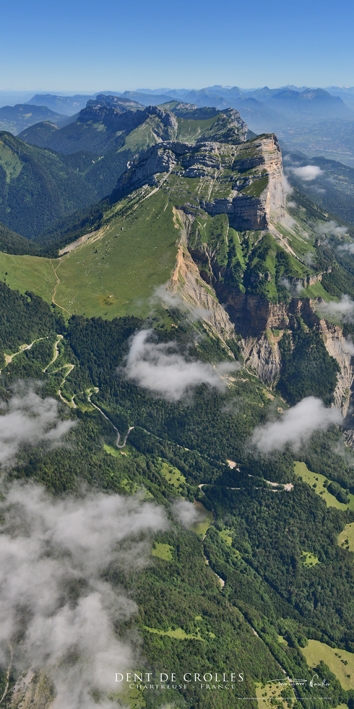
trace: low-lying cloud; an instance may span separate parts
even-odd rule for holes
[[[125,371],[126,377],[142,387],[149,390],[170,401],[178,401],[186,394],[189,389],[202,384],[206,384],[224,392],[227,386],[221,377],[239,368],[238,364],[234,362],[227,362],[219,363],[215,368],[210,364],[196,360],[188,361],[176,351],[176,342],[158,343],[151,341],[152,329],[139,331],[133,338],[129,353],[126,360]]]
[[[299,281],[295,281],[290,282],[289,278],[284,277],[280,279],[280,285],[281,285],[287,289],[293,296],[299,296],[304,289],[304,288],[303,284]]]
[[[354,254],[354,243],[346,243],[339,245],[338,248],[339,251],[343,251],[352,254]]]
[[[301,447],[307,444],[313,434],[317,431],[324,431],[334,424],[341,424],[343,420],[342,416],[339,410],[335,408],[326,408],[320,399],[311,396],[305,398],[293,407],[283,413],[280,419],[276,421],[269,422],[262,426],[258,426],[254,431],[250,442],[262,453],[267,454],[276,450],[283,450],[287,445],[295,452],[299,451]]]
[[[331,236],[335,236],[340,238],[348,234],[347,228],[339,225],[333,220],[328,221],[322,224],[318,224],[315,229],[316,233],[320,235]],[[341,248],[343,247],[338,247]]]
[[[188,529],[194,524],[203,520],[206,516],[194,504],[187,500],[180,499],[174,502],[172,506],[171,510],[174,516],[182,525]]]
[[[304,181],[311,181],[315,179],[321,175],[323,171],[320,167],[313,165],[308,165],[300,167],[293,167],[289,168],[293,174],[299,178]]]
[[[126,498],[118,495],[88,494],[81,499],[53,499],[38,485],[14,485],[0,505],[1,520],[0,535],[0,658],[3,668],[8,662],[7,646],[13,642],[16,671],[42,670],[52,681],[56,693],[51,709],[112,709],[118,705],[106,696],[116,689],[115,673],[133,669],[137,660],[132,644],[125,637],[116,635],[119,624],[132,616],[137,610],[136,604],[104,574],[109,570],[117,577],[122,569],[126,572],[143,566],[149,557],[149,536],[168,527],[163,508],[135,497]]]
[[[317,307],[318,312],[325,318],[335,318],[344,322],[354,322],[354,301],[347,295],[343,295],[340,301],[336,302],[333,301],[329,302],[322,301]]]
[[[38,395],[33,387],[29,388],[22,385],[18,385],[8,403],[0,402],[0,465],[7,467],[13,463],[21,447],[43,443],[51,445],[58,444],[65,435],[76,423],[71,420],[60,420],[58,401],[50,397],[42,398]]]
[[[166,284],[164,284],[155,288],[154,294],[150,300],[151,304],[153,305],[159,302],[166,308],[170,308],[177,309],[183,312],[184,316],[188,318],[192,322],[210,318],[210,311],[206,308],[194,306],[183,299],[178,292],[170,290]]]
[[[285,174],[283,172],[282,180],[283,190],[286,196],[290,195],[293,191],[293,187],[290,184]]]
[[[354,344],[350,337],[348,337],[344,340],[343,347],[344,351],[352,356],[354,356]]]

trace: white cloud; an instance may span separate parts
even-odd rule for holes
[[[347,252],[351,254],[354,254],[354,243],[344,243],[346,244],[341,244],[338,248],[339,251],[343,251]]]
[[[206,384],[223,392],[226,388],[226,384],[219,375],[224,375],[239,368],[239,364],[232,362],[222,362],[214,368],[212,365],[195,360],[188,361],[176,351],[176,346],[174,342],[156,344],[149,340],[153,332],[151,329],[138,332],[133,338],[128,356],[126,360],[125,371],[126,376],[140,386],[149,390],[171,401],[178,401],[185,395],[188,389],[202,384]]]
[[[174,502],[171,509],[174,515],[183,526],[190,528],[194,523],[202,521],[205,517],[199,509],[192,503],[187,500],[180,499]]]
[[[280,220],[280,223],[287,229],[293,230],[294,226],[296,226],[296,220],[292,218],[289,214],[285,214]]]
[[[153,303],[160,302],[167,307],[177,308],[181,309],[185,307],[185,303],[179,293],[169,290],[165,284],[159,286],[155,288],[154,293],[150,300]]]
[[[135,497],[128,498],[117,495],[89,494],[81,499],[67,498],[54,500],[38,485],[14,485],[0,505],[1,520],[0,535],[0,654],[0,661],[6,666],[5,645],[13,641],[15,653],[15,664],[18,671],[43,670],[53,683],[56,695],[51,709],[113,709],[117,704],[106,698],[110,691],[116,690],[115,673],[132,669],[137,658],[130,642],[116,633],[117,624],[130,618],[137,610],[136,604],[116,585],[103,576],[107,569],[117,572],[124,567],[125,571],[144,565],[149,557],[148,535],[167,528],[166,516],[162,508]],[[101,700],[95,700],[91,694],[95,691],[102,694]]]
[[[305,181],[311,181],[315,179],[324,172],[322,170],[320,167],[313,165],[307,165],[300,167],[294,167],[290,168],[294,175]]]
[[[76,423],[70,420],[60,420],[59,413],[59,405],[57,401],[50,397],[43,399],[35,392],[34,388],[29,388],[22,385],[18,385],[8,403],[0,402],[0,465],[5,466],[10,465],[14,460],[21,447],[27,445],[36,445],[43,442],[53,445],[58,443]]]
[[[318,224],[315,229],[316,233],[321,235],[332,236],[342,237],[348,234],[346,227],[342,227],[337,224],[334,220],[331,220],[322,224]],[[338,247],[341,248],[343,247]]]
[[[330,317],[334,317],[345,322],[353,322],[354,318],[354,301],[347,295],[343,295],[340,301],[336,302],[333,301],[329,302],[322,301],[317,307],[317,309],[323,318]]]
[[[283,190],[286,196],[290,195],[293,191],[293,189],[284,173],[282,177]]]
[[[280,284],[284,287],[294,296],[299,296],[304,289],[304,286],[299,281],[297,282],[290,282],[289,278],[284,277],[280,279]]]
[[[152,304],[159,302],[164,306],[168,308],[175,308],[184,312],[191,321],[201,320],[210,317],[210,311],[204,308],[193,306],[185,301],[178,292],[173,292],[166,285],[162,285],[155,288],[154,294],[150,300]]]
[[[282,450],[287,444],[295,453],[308,442],[314,432],[327,430],[333,424],[341,424],[343,419],[341,414],[337,408],[326,408],[321,400],[312,396],[305,398],[293,407],[283,413],[280,419],[258,427],[254,430],[251,441],[262,453],[269,453],[275,450]]]
[[[350,337],[347,337],[344,342],[343,345],[343,347],[345,351],[346,352],[352,356],[354,356],[354,344]]]

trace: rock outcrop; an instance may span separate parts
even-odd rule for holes
[[[180,177],[191,178],[209,178],[210,182],[220,179],[225,186],[226,197],[210,201],[200,198],[200,207],[213,216],[217,214],[228,214],[230,226],[237,230],[266,230],[272,220],[280,220],[285,212],[285,195],[283,187],[282,159],[279,144],[274,134],[246,143],[234,144],[211,142],[199,142],[195,145],[170,141],[166,141],[150,148],[138,160],[128,163],[127,170],[119,179],[114,195],[115,200],[145,185],[158,185],[158,175],[175,171]]]
[[[202,203],[201,206],[211,215],[225,213],[229,215],[230,226],[237,230],[264,230],[268,228],[271,221],[279,221],[285,214],[285,195],[283,181],[283,172],[281,151],[276,136],[272,134],[251,142],[237,150],[237,156],[232,165],[233,170],[239,172],[240,176],[235,182],[233,192],[229,198]],[[243,178],[243,173],[249,173],[250,170],[256,170],[254,174]]]
[[[181,297],[193,316],[201,320],[209,331],[220,339],[226,349],[230,352],[227,342],[236,339],[235,329],[226,311],[219,302],[215,293],[211,287],[206,288],[205,284],[201,278],[199,271],[188,250],[187,244],[188,232],[192,219],[181,210],[175,210],[175,225],[180,231],[180,238],[175,269],[167,286],[170,293],[176,293]]]
[[[249,337],[242,341],[242,352],[244,356],[245,365],[256,373],[259,378],[266,384],[271,385],[275,383],[279,378],[281,367],[281,356],[278,344],[280,337],[275,337],[272,332],[268,330],[258,338]]]
[[[321,319],[319,323],[319,328],[323,336],[326,348],[329,354],[338,362],[340,369],[337,380],[337,385],[334,394],[334,405],[338,407],[344,416],[347,415],[350,403],[351,392],[354,380],[354,368],[352,362],[352,355],[349,348],[341,327],[337,325],[331,324]]]
[[[36,673],[32,670],[27,670],[16,682],[11,693],[7,699],[7,705],[9,709],[43,709],[50,709],[54,700],[54,693],[53,688],[49,679],[42,671]]]

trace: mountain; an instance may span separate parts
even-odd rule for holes
[[[171,100],[171,96],[167,93],[166,94],[162,93],[158,94],[154,92],[153,94],[148,93],[144,93],[137,91],[126,91],[121,95],[123,99],[124,98],[132,100],[137,102],[145,106],[149,106],[153,104],[157,105],[162,104]]]
[[[339,96],[352,110],[354,107],[354,87],[343,87],[331,86],[327,87],[327,91],[334,96]]]
[[[96,95],[81,95],[81,94],[70,96],[61,96],[50,94],[35,94],[27,103],[32,106],[45,106],[52,111],[65,115],[70,116],[77,113],[86,106],[88,100],[95,99]]]
[[[167,702],[178,709],[228,709],[243,706],[351,707],[354,694],[354,582],[353,549],[354,501],[352,391],[354,379],[353,353],[354,242],[349,229],[333,229],[333,216],[294,186],[291,195],[285,180],[281,149],[274,133],[247,139],[248,129],[236,111],[196,108],[171,100],[168,108],[123,110],[100,104],[87,107],[99,126],[125,120],[121,146],[131,155],[110,196],[58,223],[47,242],[54,250],[48,255],[0,253],[0,381],[5,433],[1,451],[9,466],[2,495],[1,531],[4,535],[6,609],[13,622],[3,624],[4,656],[0,679],[5,709],[72,703],[72,687],[85,705],[159,709]],[[93,153],[58,154],[31,146],[2,133],[4,184],[12,184],[32,164],[31,189],[43,189],[43,175],[63,171],[63,185],[57,183],[58,198],[63,192],[69,163],[75,172],[80,157],[79,179],[90,173]],[[340,183],[340,169],[329,165],[327,174]],[[131,670],[138,682],[125,681],[125,672]],[[122,690],[114,681],[122,669]],[[27,583],[13,584],[15,573]]]
[[[80,156],[81,160],[80,171],[78,167],[79,161],[73,163],[63,156],[27,144],[8,133],[0,132],[0,221],[10,229],[32,239],[47,226],[60,217],[92,203],[97,200],[97,191],[87,183],[82,173],[92,166],[92,157]]]
[[[284,89],[271,97],[267,103],[284,113],[286,115],[303,116],[314,119],[323,118],[350,117],[353,113],[346,105],[341,98],[337,96],[333,96],[323,89],[307,89],[301,92],[288,89]]]
[[[107,96],[118,97],[121,95],[115,92],[98,92],[97,94],[89,95],[79,94],[71,96],[65,96],[50,94],[35,94],[27,103],[30,105],[45,106],[53,111],[69,116],[76,114],[81,110],[86,107],[88,101],[97,100],[97,97],[103,94]]]
[[[64,126],[68,119],[63,115],[56,113],[42,105],[30,107],[26,104],[19,104],[13,107],[5,106],[0,108],[0,130],[4,130],[12,133],[16,135],[28,127],[43,121],[50,121],[58,125]]]
[[[193,105],[176,101],[170,101],[160,106],[151,105],[145,108],[141,105],[127,98],[100,95],[96,101],[89,101],[87,107],[81,111],[75,120],[63,129],[57,130],[47,122],[33,126],[22,133],[19,137],[28,143],[48,148],[64,154],[74,153],[83,150],[106,154],[112,151],[128,151],[132,153],[146,148],[162,140],[176,138],[184,140],[188,137],[191,142],[214,135],[226,140],[228,131],[230,140],[239,140],[239,134],[245,135],[247,130],[238,113],[231,109],[222,112],[212,108],[199,110]]]
[[[230,107],[238,110],[249,127],[254,133],[275,132],[288,149],[305,151],[311,158],[318,155],[354,166],[354,144],[351,136],[354,123],[350,88],[342,92],[336,87],[330,87],[330,91],[293,86],[271,89],[267,86],[260,89],[239,89],[239,87],[224,87],[216,85],[198,90],[179,90],[169,89],[161,96],[159,91],[145,91],[145,96],[141,96],[141,103],[159,104],[162,98],[167,101],[166,95],[175,100],[193,104],[198,107],[215,107],[221,110]],[[139,92],[130,92],[130,96],[140,100],[138,96]]]
[[[168,103],[174,100],[191,104],[199,108],[212,107],[222,110],[230,107],[239,111],[253,133],[276,132],[280,140],[290,149],[303,151],[311,157],[321,155],[326,158],[340,161],[350,166],[354,164],[354,145],[351,138],[353,109],[351,88],[331,87],[327,90],[315,88],[290,86],[275,88],[241,89],[237,87],[224,87],[219,84],[198,90],[172,89],[128,91],[116,96],[136,101],[144,106]],[[48,105],[55,108],[58,104],[49,102],[54,98],[49,96]],[[46,141],[36,137],[38,145],[43,146]],[[78,107],[78,103],[70,104],[72,113]],[[94,96],[88,99],[96,101]],[[64,97],[69,100],[73,97]]]
[[[92,316],[106,312],[109,301],[109,317],[128,313],[139,313],[139,303],[147,302],[155,287],[166,281],[177,253],[174,235],[176,228],[186,230],[187,246],[203,279],[227,308],[233,322],[236,317],[237,330],[243,332],[244,327],[253,333],[262,325],[248,321],[246,313],[251,303],[264,300],[274,303],[286,296],[282,280],[304,284],[304,295],[312,296],[312,284],[316,284],[314,292],[327,300],[332,295],[320,283],[334,279],[319,272],[315,264],[324,260],[316,251],[317,225],[329,219],[319,208],[307,207],[309,214],[302,215],[301,208],[294,222],[293,207],[287,215],[285,192],[283,188],[281,150],[273,135],[237,143],[199,141],[195,144],[165,141],[151,147],[130,163],[127,170],[121,175],[111,196],[101,203],[96,220],[91,220],[89,230],[83,214],[69,218],[70,229],[65,238],[66,243],[70,242],[70,232],[78,239],[78,248],[63,247],[66,256],[60,268],[61,284],[56,293],[57,302],[66,309]],[[85,275],[90,295],[83,289],[79,274],[74,279],[74,273]],[[51,263],[43,258],[43,269],[48,269],[46,280],[50,281]],[[312,232],[306,243],[301,236],[305,227]],[[237,245],[239,237],[247,253],[242,255]],[[231,230],[224,247],[220,244],[228,229]],[[127,265],[135,253],[133,272]],[[35,284],[26,283],[28,289],[35,288]],[[200,298],[207,297],[202,288]],[[244,325],[240,325],[239,319],[244,317]],[[124,274],[129,272],[128,281]]]
[[[51,229],[57,220],[93,204],[111,193],[129,160],[156,143],[172,139],[188,140],[192,143],[213,137],[218,140],[239,142],[246,138],[247,128],[237,112],[231,109],[223,112],[212,109],[197,110],[185,104],[172,102],[170,109],[154,107],[143,108],[127,99],[101,96],[81,111],[76,121],[60,129],[52,123],[46,122],[32,126],[20,135],[27,143],[6,133],[1,134],[0,147],[0,163],[2,178],[2,201],[0,205],[0,220],[9,228],[27,237],[38,239],[40,232],[46,232]]]
[[[0,223],[0,251],[9,254],[25,255],[27,254],[40,255],[40,248],[34,243],[28,239],[9,229],[3,224]]]

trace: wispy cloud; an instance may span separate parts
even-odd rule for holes
[[[293,407],[283,413],[278,421],[269,422],[262,426],[258,426],[254,431],[250,442],[261,452],[267,454],[275,450],[283,450],[288,444],[294,452],[300,451],[298,450],[308,442],[315,431],[322,431],[327,430],[332,424],[341,424],[343,420],[341,414],[337,408],[326,408],[321,400],[312,396],[305,398]]]
[[[340,301],[336,302],[333,301],[329,302],[321,302],[317,307],[318,312],[325,318],[327,317],[331,318],[332,317],[336,318],[344,322],[354,322],[354,301],[347,295],[343,295]]]
[[[354,254],[354,243],[346,243],[339,245],[338,248],[339,251],[343,251],[352,254]]]
[[[320,235],[341,237],[346,236],[348,232],[346,227],[339,226],[333,219],[329,221],[321,224],[316,225],[315,232]],[[341,248],[343,247],[338,247]]]
[[[344,341],[343,346],[344,350],[349,354],[352,356],[354,356],[354,344],[350,337],[348,336]]]
[[[125,375],[140,386],[153,392],[171,401],[178,401],[185,395],[190,388],[205,384],[224,392],[226,384],[221,377],[239,368],[239,364],[232,362],[224,362],[219,364],[214,368],[211,364],[201,362],[197,360],[188,361],[176,351],[176,342],[158,343],[151,341],[152,329],[139,331],[133,338],[125,367]]]
[[[29,388],[20,383],[14,390],[13,394],[8,403],[0,402],[0,465],[7,466],[13,463],[21,447],[46,443],[51,445],[58,444],[65,435],[76,423],[71,420],[60,420],[59,405],[57,401],[51,397],[41,398],[35,390],[33,386]]]
[[[180,499],[174,502],[171,509],[172,512],[175,517],[184,527],[189,528],[195,523],[203,520],[204,516],[198,508],[192,503],[187,500]]]
[[[210,317],[210,311],[201,307],[196,307],[185,301],[178,292],[171,291],[166,285],[162,285],[155,288],[154,294],[150,300],[152,304],[159,302],[167,308],[173,308],[181,311],[192,321],[201,320],[201,319]]]
[[[149,557],[148,535],[167,528],[166,516],[162,508],[135,497],[126,498],[118,495],[88,494],[82,498],[53,499],[38,485],[14,485],[0,505],[1,518],[0,537],[0,660],[4,666],[6,662],[6,644],[14,641],[15,665],[18,670],[41,669],[52,681],[56,695],[51,709],[113,709],[117,704],[106,697],[115,689],[115,673],[131,669],[137,660],[131,643],[123,636],[117,636],[117,627],[136,612],[137,606],[115,582],[107,580],[106,570],[112,570],[111,578],[119,578],[119,568],[128,572],[145,564]]]
[[[287,289],[293,296],[298,296],[304,289],[303,285],[299,282],[291,283],[289,279],[285,277],[284,277],[280,279],[280,285],[281,285]]]
[[[304,181],[311,181],[315,179],[320,176],[323,172],[321,168],[317,166],[313,165],[307,165],[300,167],[293,167],[289,168],[293,174],[299,178]]]
[[[293,191],[293,187],[290,184],[285,174],[283,174],[282,178],[283,190],[286,196],[290,195]]]

